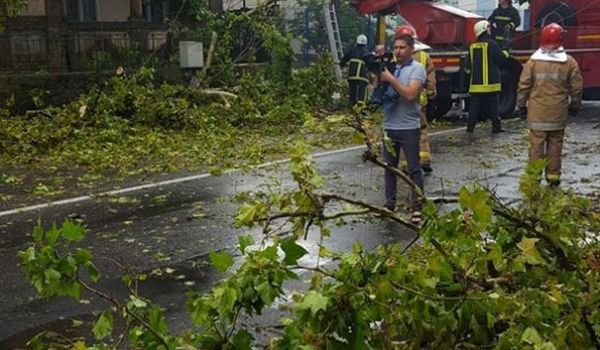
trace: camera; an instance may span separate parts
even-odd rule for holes
[[[389,52],[386,52],[381,55],[374,55],[376,54],[371,55],[367,62],[367,68],[369,72],[375,74],[379,78],[382,71],[386,68],[393,74],[395,70],[396,65],[394,61],[393,53]]]
[[[368,71],[376,75],[379,80],[381,73],[386,68],[390,73],[394,74],[396,66],[392,52],[386,52],[381,55],[373,55],[367,63],[367,67]],[[398,96],[395,92],[391,93],[387,93],[389,84],[379,81],[380,82],[374,89],[369,101],[371,104],[378,105],[382,105],[387,100],[395,100]]]

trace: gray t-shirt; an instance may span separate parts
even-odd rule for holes
[[[387,97],[384,101],[383,106],[384,111],[383,128],[394,130],[408,130],[420,128],[420,107],[418,98],[414,101],[410,102],[398,95],[394,88],[389,85],[386,92]],[[426,72],[424,66],[418,62],[412,60],[402,65],[397,65],[394,75],[401,84],[408,85],[411,81],[416,80],[424,84],[426,80]]]

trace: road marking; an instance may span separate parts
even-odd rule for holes
[[[87,201],[95,198],[115,196],[147,189],[176,184],[192,181],[213,176],[209,173],[199,174],[152,183],[134,186],[121,189],[102,192],[95,194],[82,196],[60,200],[13,209],[0,212],[0,217],[3,217],[42,209]],[[313,154],[313,158],[318,158],[338,154],[364,149],[366,146],[362,145],[341,149],[321,152]],[[259,169],[289,162],[289,158],[280,160],[267,162],[252,168]],[[451,133],[466,129],[461,127],[430,133],[429,136],[437,136]],[[232,169],[223,172],[223,174],[239,173],[240,169]]]

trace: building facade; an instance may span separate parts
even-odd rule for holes
[[[140,0],[29,0],[27,6],[18,17],[7,19],[5,32],[0,35],[0,73],[37,71],[58,72],[82,71],[106,68],[101,65],[120,60],[119,56],[130,55],[132,50],[143,52],[160,50],[166,43],[168,26],[163,22],[169,12],[169,2],[165,1],[145,4]]]

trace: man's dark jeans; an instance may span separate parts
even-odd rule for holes
[[[383,149],[384,158],[388,165],[398,168],[399,161],[400,149],[403,149],[407,159],[409,176],[414,183],[423,190],[423,175],[421,169],[419,155],[419,151],[420,129],[413,129],[409,130],[385,130],[386,135],[391,141],[395,154],[390,154],[386,148],[384,142]],[[394,207],[396,203],[397,187],[397,178],[392,171],[385,170],[385,195],[386,201],[385,206]],[[413,210],[421,210],[422,204],[415,191],[411,191],[411,205]]]

